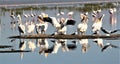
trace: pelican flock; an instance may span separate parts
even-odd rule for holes
[[[89,12],[80,13],[79,16],[80,21],[75,21],[77,20],[73,18],[74,12],[71,11],[66,14],[66,13],[62,11],[60,12],[55,16],[51,15],[51,16],[48,14],[43,12],[39,14],[33,13],[33,12],[32,8],[30,14],[26,13],[23,9],[23,14],[14,15],[16,14],[13,12],[12,11],[10,15],[11,19],[11,23],[13,23],[17,18],[17,21],[13,24],[17,26],[18,26],[18,31],[20,36],[28,34],[47,34],[48,28],[50,24],[53,29],[54,27],[53,33],[51,33],[51,36],[58,35],[66,35],[67,33],[67,29],[69,26],[67,25],[73,26],[77,25],[75,32],[76,33],[70,34],[73,35],[86,35],[86,33],[91,27],[91,31],[94,33],[91,35],[96,35],[101,34],[101,31],[105,33],[110,35],[115,33],[119,31],[120,31],[120,29],[117,29],[109,31],[103,27],[103,24],[104,18],[106,15],[102,13],[101,9],[95,10],[92,11],[92,20],[91,20],[90,21],[89,14],[90,16]],[[58,53],[59,49],[60,49],[64,52],[69,52],[67,51],[73,50],[77,48],[77,41],[72,41],[71,40],[72,44],[68,44],[67,40],[65,39],[61,39],[51,40],[53,46],[49,46],[49,44],[47,40],[45,39],[37,39],[36,42],[37,42],[35,45],[34,41],[28,41],[28,48],[33,51],[38,47],[40,48],[39,50],[39,54],[44,54],[46,58],[47,57],[49,53],[55,54]],[[98,39],[93,39],[93,43],[94,42],[100,47],[102,52],[109,47],[118,48],[120,48],[116,46],[111,44],[104,45],[103,40],[104,39],[96,38]],[[81,47],[81,49],[82,53],[86,53],[90,47],[89,42],[88,44],[88,39],[83,39],[79,40]],[[110,20],[111,24],[116,24],[116,20],[114,20],[113,16],[115,13],[116,12],[115,9],[111,9],[109,10],[110,16]],[[20,42],[19,47],[20,50],[25,50],[26,48],[26,44],[23,40],[23,42]],[[92,25],[89,28],[88,26],[89,22],[90,22],[92,21]],[[64,17],[65,14],[68,17]],[[21,58],[23,55],[22,53]],[[73,29],[72,27],[71,30]]]

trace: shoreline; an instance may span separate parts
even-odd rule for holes
[[[76,4],[83,4],[96,3],[110,3],[114,2],[112,3],[116,2],[120,2],[120,1],[87,1],[83,2],[59,2],[47,3],[31,3],[27,4],[29,3],[23,4],[19,3],[21,4],[0,4],[0,7],[13,6],[34,6],[47,5],[63,5]]]

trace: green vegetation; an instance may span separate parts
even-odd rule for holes
[[[56,5],[58,6],[44,6],[46,5],[42,6],[31,6],[17,7],[13,7],[11,8],[7,7],[3,7],[1,8],[1,12],[3,12],[3,13],[7,11],[16,11],[16,14],[22,14],[23,10],[31,10],[31,9],[35,10],[39,10],[44,11],[48,9],[53,10],[51,9],[64,10],[66,9],[71,11],[74,10],[84,12],[91,12],[92,10],[103,9],[112,8],[117,7],[112,3],[96,3],[98,4],[95,3],[93,4],[76,4],[72,6],[65,6],[67,5],[61,6]],[[119,2],[118,4],[120,4]],[[76,5],[77,5],[77,6],[76,7]]]

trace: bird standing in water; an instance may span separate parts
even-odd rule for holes
[[[82,21],[78,24],[77,31],[79,35],[81,32],[81,35],[84,35],[87,30],[88,24],[87,26],[88,20],[88,15],[87,17],[88,13],[87,12],[84,14],[80,14],[81,20]]]
[[[18,27],[19,33],[20,35],[25,34],[25,27],[23,23],[22,22],[21,16],[18,14],[17,18],[18,16]]]
[[[92,30],[93,34],[99,34],[100,29],[101,31],[103,17],[104,17],[104,13],[101,17],[96,19],[92,26]]]

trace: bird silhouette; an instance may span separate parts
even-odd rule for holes
[[[109,31],[106,29],[102,27],[101,26],[101,30],[105,33],[108,34],[112,34],[117,32],[120,31],[120,29],[116,29],[116,30]]]
[[[107,43],[101,50],[102,52],[109,48],[119,48],[119,47],[110,43]]]

